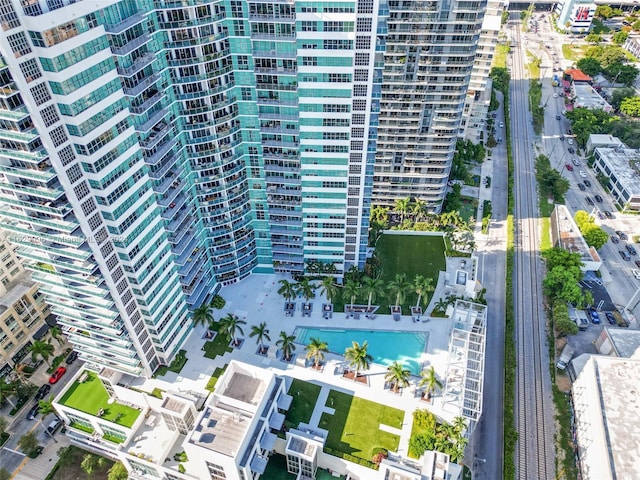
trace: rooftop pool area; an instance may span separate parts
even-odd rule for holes
[[[351,347],[353,340],[361,344],[368,340],[368,352],[373,358],[374,363],[387,366],[396,361],[400,362],[414,375],[419,375],[422,368],[428,341],[428,333],[413,331],[392,331],[380,330],[297,327],[294,332],[297,343],[307,345],[312,337],[327,343],[329,351],[342,356],[346,348]]]

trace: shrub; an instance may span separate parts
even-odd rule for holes
[[[211,302],[211,306],[215,309],[221,309],[225,307],[226,301],[223,297],[219,295],[215,295],[212,301]]]

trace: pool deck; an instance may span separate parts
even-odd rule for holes
[[[252,275],[239,283],[223,288],[220,294],[227,300],[224,309],[214,311],[214,318],[219,319],[230,313],[237,315],[248,323],[243,325],[244,335],[237,335],[245,340],[240,347],[214,359],[204,358],[202,349],[204,342],[205,327],[196,327],[183,347],[188,360],[179,375],[171,372],[155,379],[134,379],[131,385],[150,392],[155,387],[170,391],[182,391],[203,390],[216,367],[222,367],[232,359],[238,360],[272,369],[275,373],[319,384],[323,387],[311,419],[311,426],[317,426],[322,412],[327,410],[324,404],[329,391],[333,389],[404,410],[407,414],[402,427],[399,453],[406,453],[412,422],[411,413],[418,408],[426,408],[442,419],[450,421],[460,412],[456,406],[443,404],[440,391],[435,394],[431,404],[421,400],[420,391],[415,387],[419,377],[412,377],[411,384],[398,395],[384,388],[385,366],[374,364],[365,373],[370,384],[366,385],[343,378],[342,373],[346,365],[343,356],[330,353],[326,357],[323,369],[319,371],[304,367],[304,345],[296,344],[296,355],[299,362],[284,363],[273,357],[257,355],[257,345],[254,338],[248,336],[252,326],[266,320],[270,333],[271,341],[264,344],[272,346],[270,353],[275,351],[275,343],[281,330],[291,335],[296,327],[358,329],[429,332],[426,353],[423,357],[426,367],[433,366],[437,374],[442,380],[445,376],[448,362],[448,344],[452,326],[450,318],[428,318],[424,313],[422,322],[414,322],[407,311],[397,323],[390,315],[378,315],[372,320],[361,316],[359,320],[349,319],[343,312],[334,312],[331,319],[323,319],[322,304],[328,301],[317,292],[316,298],[312,299],[313,309],[310,316],[303,316],[300,308],[303,298],[296,299],[296,310],[292,317],[286,317],[284,309],[285,300],[277,292],[278,280],[291,277],[282,275]],[[435,300],[441,297],[436,289]],[[442,277],[437,284],[442,285]]]

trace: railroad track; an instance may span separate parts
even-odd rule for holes
[[[519,437],[516,446],[516,477],[523,480],[543,480],[555,478],[554,460],[553,407],[546,341],[546,319],[542,304],[543,296],[541,285],[543,273],[542,263],[539,254],[539,231],[537,197],[534,163],[533,140],[528,102],[529,84],[523,59],[525,55],[519,20],[510,22],[517,49],[512,56],[512,79],[510,87],[510,103],[514,167],[514,236],[515,254],[514,263],[515,335],[517,362],[516,373],[515,421]]]

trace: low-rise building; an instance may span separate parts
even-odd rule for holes
[[[257,478],[264,473],[270,452],[274,449],[276,438],[273,432],[281,429],[285,418],[282,412],[289,408],[292,399],[286,392],[285,380],[269,370],[232,360],[216,385],[215,391],[205,399],[196,392],[174,392],[161,394],[159,398],[120,385],[123,373],[105,369],[101,372],[80,371],[69,385],[54,401],[55,408],[68,426],[67,435],[77,444],[123,462],[133,478],[181,479],[185,478],[241,480]]]
[[[559,29],[576,33],[584,33],[589,31],[596,9],[596,4],[591,0],[560,0],[555,6],[555,12],[557,16],[556,25]]]
[[[565,205],[556,205],[551,215],[550,219],[551,237],[552,245],[574,253],[580,254],[583,265],[581,268],[584,271],[598,271],[602,264],[602,260],[594,247],[588,246],[577,225],[568,209]]]
[[[627,147],[619,138],[609,134],[591,134],[587,142],[586,149],[589,154],[596,148],[610,148]]]
[[[640,384],[640,359],[627,359],[598,355],[583,354],[571,361],[577,377],[572,386],[573,409],[575,418],[574,426],[575,430],[574,438],[577,445],[578,463],[582,480],[604,480],[640,478],[640,456],[631,453],[640,445],[640,392],[638,388]]]
[[[594,170],[608,178],[607,186],[619,207],[624,210],[629,210],[640,211],[640,153],[638,150],[624,147],[617,147],[615,148],[595,148],[594,153]]]
[[[50,326],[45,322],[50,314],[49,306],[45,303],[36,283],[32,281],[30,272],[25,271],[15,252],[15,247],[0,236],[0,347],[0,377],[4,377],[10,374],[12,370],[18,366],[28,354],[33,341],[41,339],[46,333]]]
[[[630,358],[634,357],[640,359],[640,330],[604,327],[594,344],[598,353],[623,358]]]
[[[636,57],[640,57],[640,35],[629,35],[623,46],[623,48],[629,52]]]
[[[613,108],[592,86],[586,83],[580,83],[573,81],[571,87],[571,93],[574,108],[601,109],[607,112],[611,112]]]
[[[397,480],[458,480],[462,478],[462,466],[450,462],[449,455],[435,451],[426,451],[420,461],[406,459],[393,454],[389,454],[388,458],[382,461],[377,475],[374,479],[386,480],[390,479]]]

